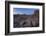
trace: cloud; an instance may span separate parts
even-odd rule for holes
[[[13,14],[23,14],[25,13],[17,12],[13,12]]]
[[[23,14],[30,15],[34,14],[34,11],[33,11],[30,13],[23,12],[17,11],[19,12],[13,12],[14,15],[19,14]]]

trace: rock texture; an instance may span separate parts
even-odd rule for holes
[[[35,14],[29,15],[24,15],[26,14],[20,15],[21,14],[14,15],[14,28],[25,27],[38,27],[39,25],[39,10],[35,10],[34,13]]]

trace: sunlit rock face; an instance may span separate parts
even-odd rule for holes
[[[29,15],[20,15],[18,14],[19,15],[14,15],[14,28],[25,27],[38,27],[39,25],[39,10],[35,10],[34,13],[35,14]]]

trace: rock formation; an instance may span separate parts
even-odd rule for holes
[[[17,14],[19,15],[14,15],[14,28],[17,27],[15,28],[19,27],[17,28],[22,27],[38,27],[39,25],[39,10],[35,10],[34,13],[35,14],[29,15],[21,15]]]

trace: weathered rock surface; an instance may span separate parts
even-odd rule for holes
[[[37,10],[35,10],[34,14],[30,15],[21,15],[17,14],[19,15],[14,15],[14,27],[38,27],[39,25],[39,11]]]

